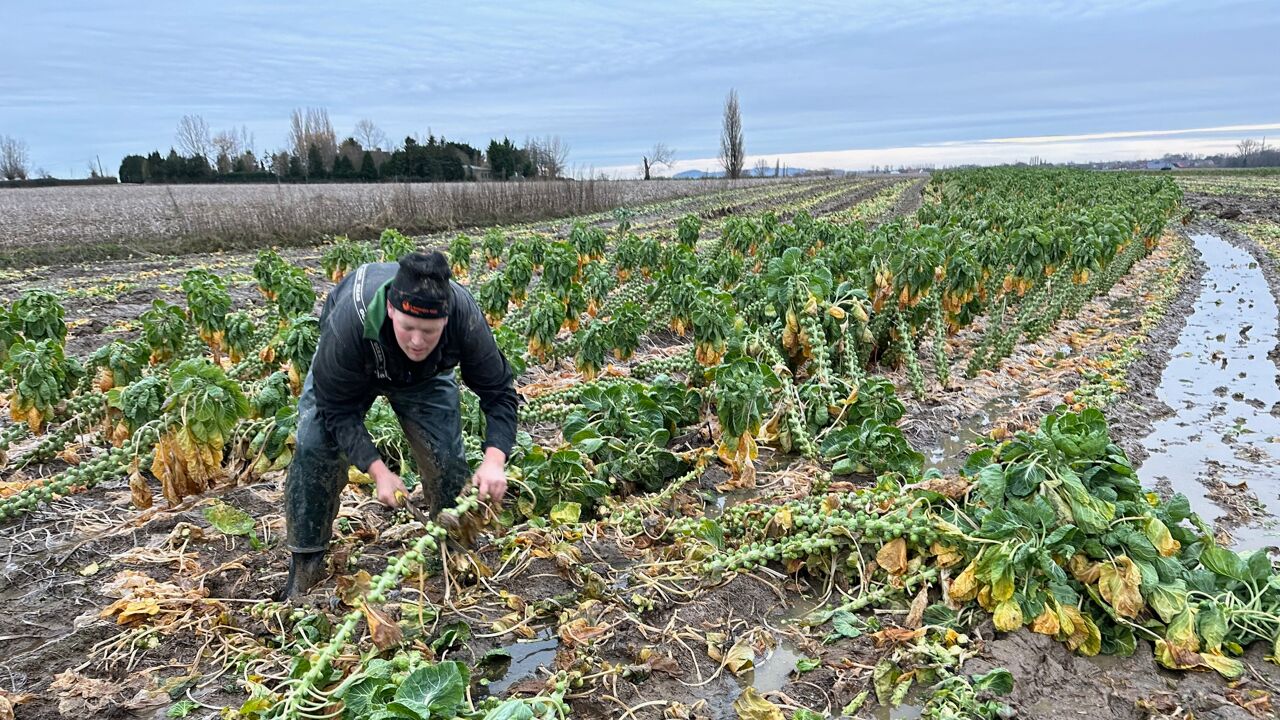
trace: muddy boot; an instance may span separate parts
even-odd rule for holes
[[[277,596],[278,601],[293,601],[303,596],[326,575],[325,560],[325,551],[307,553],[293,552],[291,556],[289,573],[284,587]]]

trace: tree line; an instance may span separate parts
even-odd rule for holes
[[[245,128],[211,133],[207,123],[198,115],[184,116],[178,123],[174,146],[165,155],[156,149],[146,155],[130,154],[123,159],[118,172],[121,183],[286,182],[344,181],[351,182],[375,182],[385,179],[427,181],[509,180],[515,178],[559,179],[566,172],[569,146],[557,136],[529,139],[520,147],[507,138],[491,140],[485,150],[429,133],[425,140],[408,135],[400,144],[388,147],[386,134],[367,118],[358,122],[350,135],[340,142],[325,109],[311,108],[292,112],[287,147],[258,157],[252,137]]]

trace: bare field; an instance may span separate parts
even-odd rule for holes
[[[708,179],[683,181],[607,181],[520,183],[254,185],[173,185],[62,187],[0,191],[0,265],[29,265],[69,258],[108,259],[143,253],[177,253],[249,247],[259,243],[308,244],[332,234],[375,235],[387,226],[415,233],[588,214],[623,206],[634,206],[729,189],[785,181]]]

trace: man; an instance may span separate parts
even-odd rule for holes
[[[512,373],[472,295],[451,280],[448,262],[440,252],[408,254],[397,263],[363,264],[334,288],[323,305],[319,344],[298,405],[299,418],[295,451],[285,484],[287,545],[292,554],[289,576],[281,597],[293,599],[303,594],[324,576],[324,558],[349,463],[373,477],[379,502],[396,507],[405,488],[400,478],[382,461],[363,422],[375,397],[386,395],[411,445],[428,508],[433,516],[460,493],[468,470],[461,437],[459,400],[453,369],[460,366],[463,382],[476,393],[487,423],[483,460],[473,477],[481,498],[499,504],[506,490],[505,462],[515,439],[517,402]]]

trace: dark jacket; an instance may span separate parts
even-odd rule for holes
[[[412,362],[400,349],[386,311],[386,289],[398,269],[398,263],[368,263],[347,276],[330,292],[321,312],[321,335],[312,368],[317,414],[352,464],[364,473],[380,457],[365,426],[364,417],[373,399],[391,389],[411,388],[459,365],[463,381],[479,398],[480,407],[486,418],[485,447],[495,447],[509,455],[514,443],[518,402],[511,369],[498,347],[478,305],[466,289],[454,283],[449,320],[436,348],[423,362]]]

